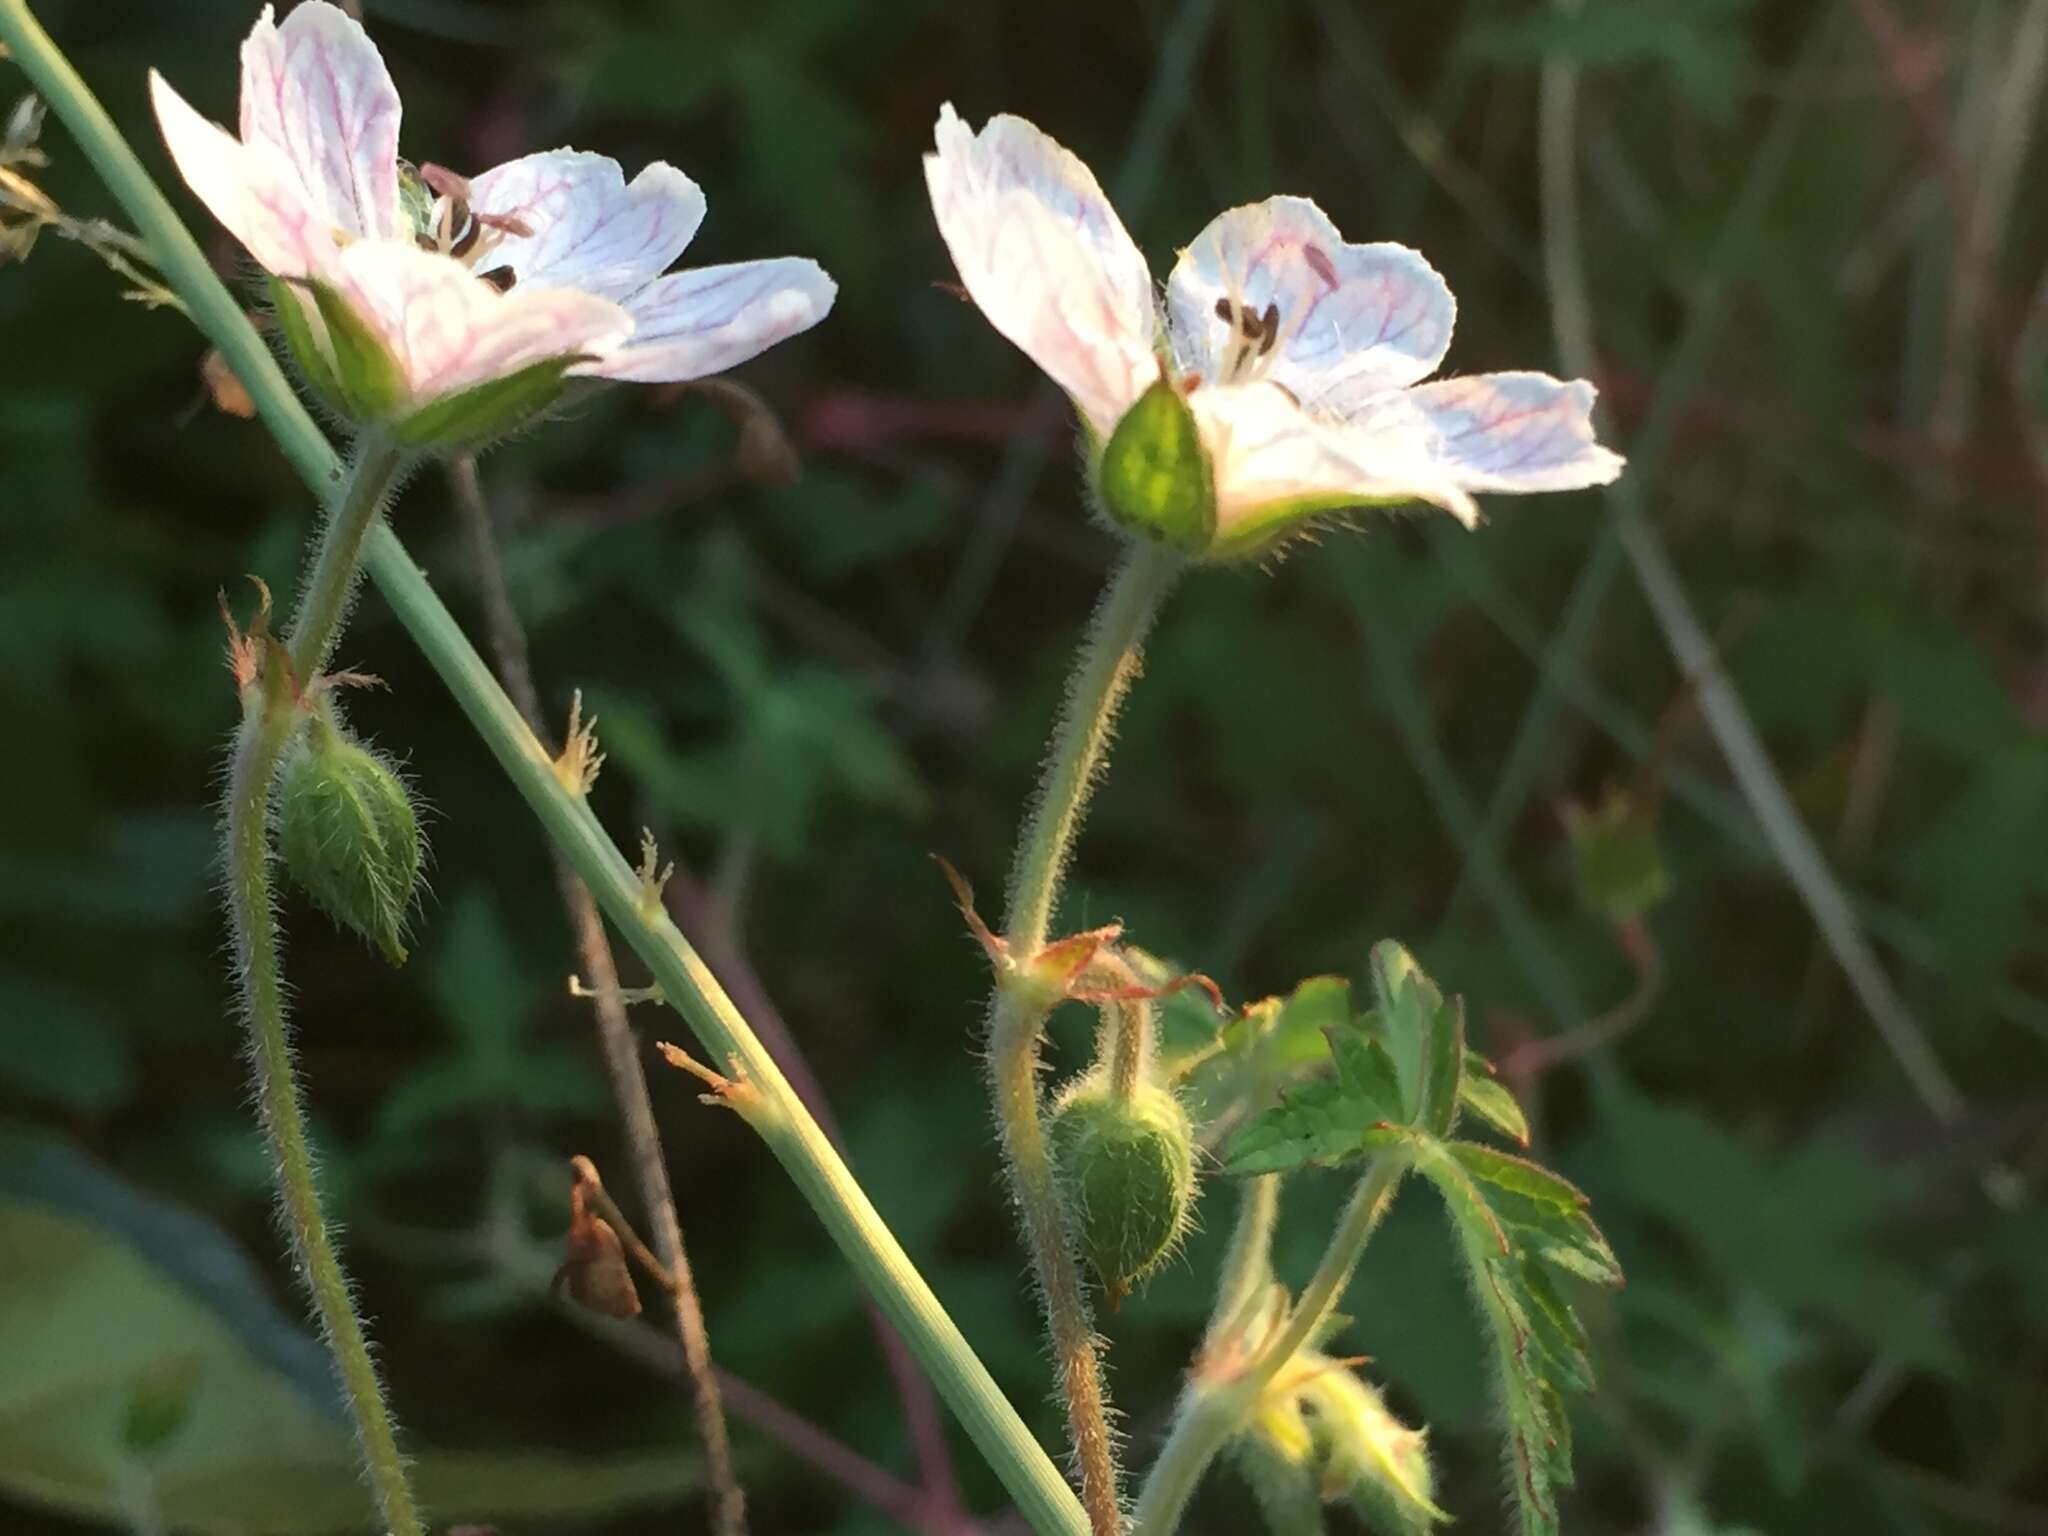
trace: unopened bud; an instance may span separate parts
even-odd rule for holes
[[[1053,1159],[1083,1257],[1098,1274],[1113,1307],[1169,1257],[1187,1228],[1194,1195],[1194,1136],[1188,1113],[1167,1088],[1141,1081],[1127,1099],[1113,1093],[1106,1070],[1087,1073],[1061,1096],[1048,1127]]]
[[[374,943],[394,965],[405,962],[404,925],[416,891],[422,860],[422,844],[412,798],[399,776],[382,757],[350,738],[323,716],[316,715],[286,768],[282,779],[279,839],[286,867],[293,880],[338,922]]]

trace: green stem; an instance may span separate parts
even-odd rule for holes
[[[1205,1350],[1213,1347],[1232,1332],[1260,1291],[1266,1288],[1272,1278],[1271,1241],[1277,1218],[1281,1175],[1265,1174],[1246,1180],[1242,1187],[1238,1217],[1223,1266],[1215,1305],[1205,1339]]]
[[[1006,934],[1012,955],[1023,961],[1045,946],[1059,885],[1078,826],[1099,773],[1117,711],[1139,668],[1142,643],[1160,604],[1183,566],[1183,558],[1159,544],[1133,542],[1116,570],[1091,621],[1052,741],[1045,774],[1020,840],[1011,879]]]
[[[559,783],[548,757],[394,534],[380,525],[368,538],[364,567],[529,805],[706,1048],[720,1063],[733,1063],[761,1095],[771,1124],[762,1134],[862,1280],[902,1334],[1036,1531],[1071,1536],[1087,1529],[1081,1509],[1055,1466],[1008,1402],[708,969],[668,919],[643,907],[638,878],[584,805]],[[339,469],[335,455],[262,342],[90,91],[19,0],[0,0],[0,35],[149,242],[160,271],[248,389],[261,417],[301,476],[318,491],[330,487]]]
[[[367,431],[357,442],[355,461],[342,496],[323,527],[292,622],[288,647],[295,678],[303,688],[311,685],[330,661],[359,581],[365,543],[397,481],[402,458],[397,446]]]
[[[1120,1536],[1123,1524],[1114,1451],[1097,1339],[1071,1235],[1068,1230],[1044,1132],[1038,1087],[1039,1051],[1046,1011],[1028,988],[999,985],[992,1004],[990,1027],[992,1087],[1002,1151],[1019,1209],[1066,1406],[1069,1436],[1081,1481],[1081,1496],[1094,1536]]]
[[[388,1406],[319,1199],[287,1023],[281,974],[280,943],[271,884],[270,811],[277,768],[305,714],[294,692],[264,692],[258,683],[246,695],[257,703],[239,731],[231,764],[225,809],[228,903],[256,1097],[292,1246],[355,1424],[359,1444],[385,1527],[394,1536],[419,1536],[423,1529],[407,1480]],[[361,548],[394,479],[398,460],[388,449],[366,448],[324,530],[292,647],[299,687],[311,683],[311,672],[296,669],[299,656],[314,664],[331,648]]]
[[[1132,1099],[1152,1050],[1154,1016],[1153,1003],[1144,999],[1122,999],[1107,1005],[1115,1010],[1117,1022],[1113,1039],[1110,1064],[1110,1084],[1112,1097],[1126,1104]]]
[[[1019,973],[998,983],[990,1008],[989,1031],[992,1094],[1004,1159],[1015,1194],[1066,1402],[1069,1434],[1080,1475],[1082,1499],[1095,1536],[1120,1536],[1123,1525],[1114,1448],[1093,1321],[1045,1140],[1038,1080],[1047,1002],[1038,986]],[[1012,964],[1025,967],[1046,944],[1061,875],[1104,756],[1119,705],[1139,671],[1142,642],[1183,561],[1177,554],[1151,543],[1132,543],[1118,566],[1090,623],[1052,740],[1046,772],[1021,835],[1011,881],[1006,937]]]
[[[1281,1369],[1306,1345],[1342,1294],[1406,1167],[1405,1159],[1382,1154],[1361,1179],[1316,1270],[1281,1329],[1262,1345],[1247,1370],[1224,1380],[1191,1382],[1166,1442],[1145,1481],[1132,1521],[1132,1536],[1167,1536],[1175,1530],[1206,1468]]]

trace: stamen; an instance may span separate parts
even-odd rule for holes
[[[513,268],[508,265],[502,265],[478,274],[480,280],[491,286],[501,293],[509,291],[516,283],[516,274]]]
[[[1279,312],[1277,304],[1270,301],[1261,318],[1261,327],[1263,334],[1257,354],[1263,356],[1271,352],[1279,337]]]
[[[1231,302],[1227,297],[1218,297],[1215,306],[1215,313],[1218,318],[1227,324],[1234,324],[1235,316]]]

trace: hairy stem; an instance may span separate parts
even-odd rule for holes
[[[746,1529],[745,1495],[736,1475],[705,1319],[687,1253],[637,1041],[627,1017],[617,965],[594,897],[552,845],[550,863],[591,994],[598,1036],[615,1099],[622,1116],[637,1185],[672,1299],[676,1330],[692,1391],[693,1411],[706,1458],[713,1529],[721,1536],[742,1536]],[[546,729],[530,663],[526,634],[509,595],[490,512],[473,457],[463,457],[450,466],[451,485],[468,533],[488,634],[502,684],[536,737]]]
[[[1248,1367],[1210,1378],[1198,1371],[1182,1401],[1167,1440],[1146,1479],[1132,1520],[1132,1536],[1167,1536],[1176,1529],[1204,1472],[1279,1371],[1308,1343],[1342,1295],[1406,1167],[1405,1160],[1390,1154],[1376,1158],[1362,1177],[1317,1268],[1282,1327],[1260,1346]]]
[[[352,1416],[374,1495],[391,1536],[419,1536],[422,1530],[387,1404],[319,1199],[287,1024],[271,875],[270,809],[278,766],[303,715],[293,689],[264,695],[259,685],[249,691],[252,707],[238,734],[230,767],[224,813],[227,902],[256,1100],[267,1141],[285,1227]],[[323,532],[290,650],[298,684],[309,685],[318,660],[330,652],[360,551],[396,476],[398,456],[384,445],[366,443]]]
[[[1045,774],[1021,836],[1011,876],[1006,934],[1013,955],[1024,961],[1044,946],[1072,843],[1100,770],[1121,702],[1139,672],[1142,643],[1160,604],[1183,565],[1181,557],[1161,546],[1134,542],[1118,566],[1091,621],[1048,753]]]
[[[1230,1332],[1233,1325],[1272,1279],[1271,1244],[1278,1211],[1281,1175],[1264,1173],[1242,1183],[1238,1216],[1224,1261],[1216,1299],[1204,1343],[1205,1353],[1213,1350]]]
[[[1038,1080],[1047,1003],[1035,985],[1014,974],[999,981],[991,1003],[988,1035],[993,1099],[1003,1156],[1015,1194],[1066,1402],[1070,1440],[1080,1476],[1082,1501],[1096,1536],[1118,1536],[1123,1528],[1115,1453],[1093,1321],[1046,1145]],[[1006,938],[1012,963],[1025,966],[1045,946],[1061,876],[1110,738],[1118,707],[1139,670],[1142,641],[1183,562],[1164,547],[1135,542],[1127,549],[1091,621],[1053,737],[1044,777],[1025,824],[1012,872]]]

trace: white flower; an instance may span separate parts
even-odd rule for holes
[[[999,115],[974,134],[947,104],[925,163],[934,213],[965,287],[992,323],[1067,391],[1098,443],[1107,443],[1131,407],[1164,377],[1185,400],[1212,471],[1216,549],[1242,549],[1314,510],[1418,499],[1446,508],[1470,526],[1479,516],[1471,493],[1567,490],[1610,482],[1624,460],[1593,440],[1593,385],[1526,371],[1422,382],[1442,363],[1452,332],[1456,303],[1441,277],[1416,252],[1395,244],[1347,244],[1314,202],[1285,196],[1223,212],[1179,255],[1161,304],[1145,261],[1085,164],[1026,120]]]
[[[514,160],[470,181],[430,166],[418,173],[397,158],[400,102],[381,56],[360,25],[331,4],[305,0],[279,25],[266,5],[242,49],[239,138],[203,119],[155,72],[150,79],[156,114],[171,154],[192,189],[268,274],[336,292],[395,359],[401,413],[552,359],[575,359],[567,372],[646,382],[688,380],[729,368],[818,322],[831,308],[836,286],[814,262],[790,257],[663,274],[694,236],[706,210],[704,196],[689,178],[665,163],[650,164],[630,184],[608,157],[563,148]],[[296,299],[329,367],[337,344],[313,303]]]

